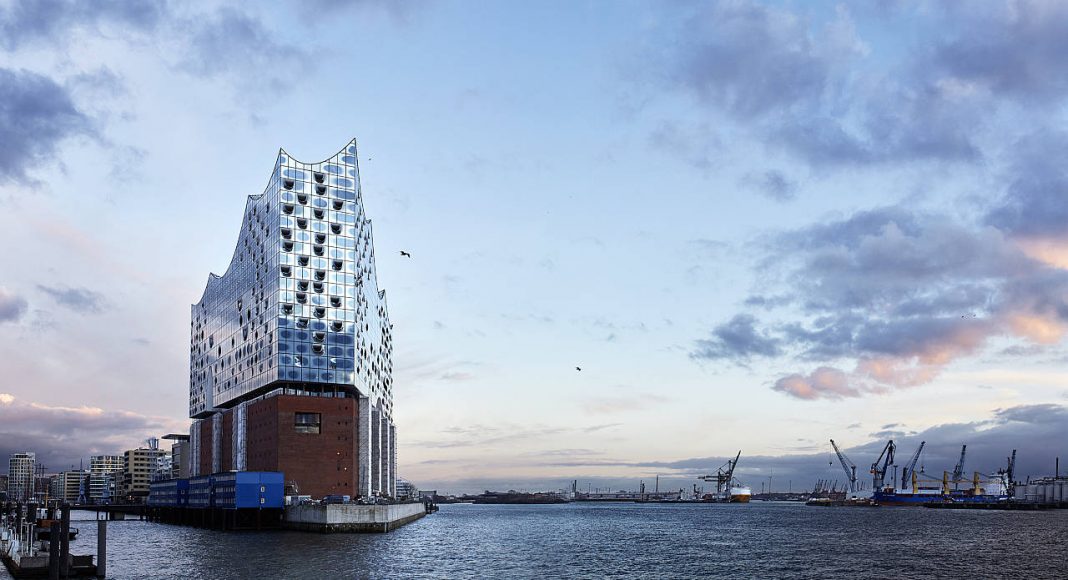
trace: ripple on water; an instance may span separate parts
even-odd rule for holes
[[[580,504],[535,506],[443,505],[439,512],[389,534],[323,535],[291,532],[227,533],[136,521],[109,523],[109,577],[117,579],[166,578],[196,579],[287,578],[541,578],[552,577],[665,578],[733,577],[740,578],[868,578],[997,577],[1068,578],[1068,510],[1049,512],[982,512],[909,508],[850,509],[810,508],[802,505],[753,502],[747,505]],[[96,526],[86,520],[72,548],[75,553],[95,552]],[[76,517],[91,519],[93,514],[76,513]]]

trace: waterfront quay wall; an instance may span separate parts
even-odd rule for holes
[[[319,505],[299,505],[286,507],[283,520],[283,527],[287,529],[326,533],[349,532],[388,532],[423,517],[428,513],[424,503],[405,503],[385,505],[335,504]]]

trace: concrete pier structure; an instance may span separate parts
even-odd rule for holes
[[[404,504],[374,505],[340,504],[326,505],[302,505],[285,507],[283,526],[288,529],[326,533],[355,532],[366,532],[379,533],[388,532],[428,515],[423,503],[402,503]]]

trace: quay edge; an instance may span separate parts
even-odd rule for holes
[[[422,503],[405,503],[401,504],[377,505],[342,504],[286,506],[282,528],[293,530],[326,533],[382,533],[392,531],[427,515],[429,509]]]

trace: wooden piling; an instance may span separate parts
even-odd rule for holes
[[[69,574],[70,546],[69,544],[70,524],[70,504],[64,503],[61,507],[60,556],[60,572],[62,577],[66,578]]]
[[[50,527],[49,548],[49,562],[48,567],[50,580],[59,580],[60,576],[60,540],[61,526],[56,525],[54,521]]]
[[[97,578],[106,578],[106,567],[107,519],[97,519]]]

